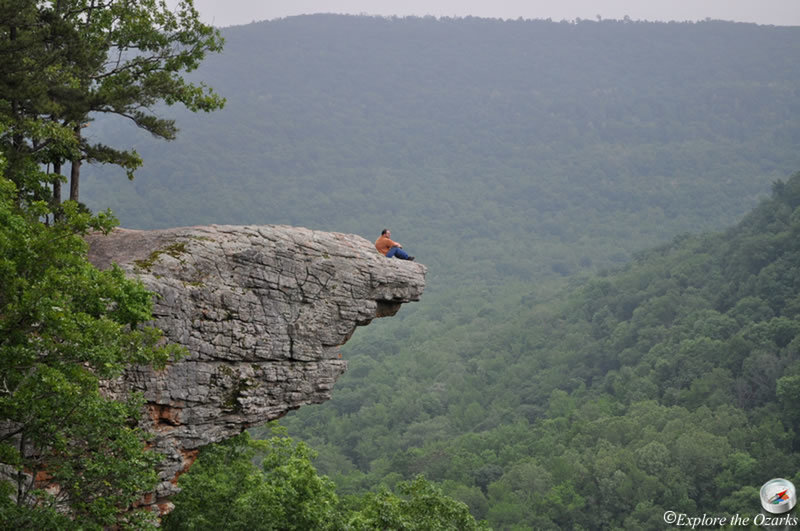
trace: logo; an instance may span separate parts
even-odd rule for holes
[[[787,493],[789,489],[786,489],[776,494],[768,500],[768,503],[773,504],[779,504],[790,499],[789,495]]]
[[[795,486],[788,480],[781,478],[775,478],[765,483],[760,490],[760,496],[762,507],[767,511],[774,514],[780,514],[785,513],[791,510],[795,507],[797,500]]]

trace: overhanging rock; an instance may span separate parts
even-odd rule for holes
[[[177,492],[177,477],[190,467],[201,446],[234,436],[245,429],[277,418],[302,405],[329,400],[334,382],[347,368],[338,350],[359,325],[367,325],[373,318],[395,314],[402,303],[419,300],[424,287],[426,268],[421,264],[382,257],[375,250],[372,243],[358,236],[283,226],[207,226],[148,231],[118,229],[108,236],[94,235],[89,237],[91,263],[102,269],[116,263],[157,295],[154,304],[155,325],[164,330],[168,340],[185,346],[191,355],[159,372],[143,367],[130,368],[120,380],[106,383],[106,393],[142,392],[147,402],[147,414],[142,424],[155,434],[154,447],[166,457],[159,470],[161,483],[145,503],[158,504],[162,512],[170,510],[169,496]]]

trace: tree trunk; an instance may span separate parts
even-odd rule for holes
[[[53,182],[53,198],[52,202],[54,208],[59,206],[61,202],[61,186],[62,184],[60,179],[61,171],[61,161],[53,163],[53,172],[58,176]]]
[[[79,201],[79,184],[80,174],[81,160],[82,159],[78,158],[71,161],[72,164],[71,169],[70,189],[70,193],[69,200]]]
[[[79,182],[80,176],[81,158],[79,157],[71,161],[70,195],[69,200],[79,201]],[[80,145],[81,127],[79,123],[74,129],[75,135]]]
[[[62,190],[62,183],[60,179],[62,165],[60,161],[53,163],[53,170],[56,175],[56,178],[53,182],[53,196],[52,201],[53,221],[55,222],[61,219],[60,209]]]

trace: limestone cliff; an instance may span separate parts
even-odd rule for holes
[[[337,348],[348,340],[357,325],[367,325],[373,318],[394,314],[402,303],[420,299],[424,286],[425,267],[417,263],[385,258],[377,253],[371,243],[361,237],[285,226],[209,226],[150,231],[117,230],[107,236],[90,236],[90,261],[102,269],[114,262],[157,294],[154,303],[155,324],[165,332],[168,340],[184,345],[191,355],[159,372],[141,367],[129,369],[121,380],[107,383],[107,393],[143,392],[148,408],[144,423],[155,435],[154,447],[166,456],[160,471],[161,484],[145,503],[158,503],[161,510],[169,510],[168,497],[177,492],[177,477],[188,469],[202,446],[228,438],[247,428],[277,418],[300,406],[329,400],[334,382],[347,368]]]

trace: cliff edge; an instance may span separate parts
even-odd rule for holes
[[[115,263],[154,292],[154,324],[163,330],[168,340],[186,346],[190,355],[158,372],[145,367],[132,367],[117,381],[106,383],[106,393],[117,394],[140,391],[147,402],[143,425],[155,435],[153,447],[166,456],[160,468],[160,485],[145,501],[166,513],[172,507],[167,498],[178,491],[177,478],[191,466],[201,446],[228,438],[249,427],[282,417],[289,410],[330,399],[334,382],[347,368],[338,348],[352,336],[356,326],[368,324],[373,318],[395,314],[402,303],[419,300],[424,287],[426,269],[422,264],[385,258],[376,252],[372,243],[358,236],[283,226],[207,226],[148,231],[118,229],[109,235],[93,235],[88,238],[91,263],[102,269]]]

